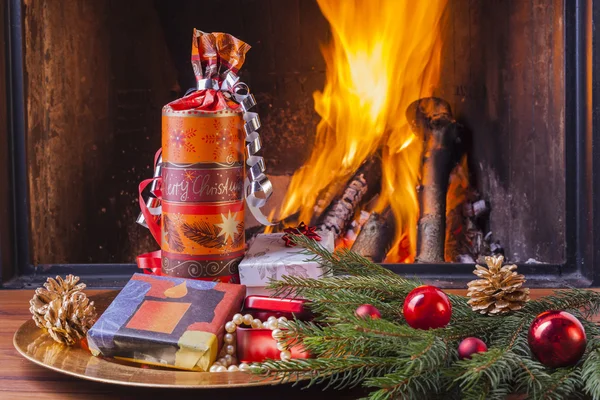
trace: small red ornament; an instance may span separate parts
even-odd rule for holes
[[[563,311],[547,311],[538,315],[533,322],[530,328],[528,338],[529,347],[536,358],[547,367],[554,368],[572,366],[576,364],[585,352],[587,341],[585,331],[580,321],[570,313]]]
[[[485,343],[481,340],[477,338],[473,337],[468,337],[462,340],[458,347],[458,354],[460,359],[470,359],[473,354],[487,351],[487,347]]]
[[[407,296],[404,302],[403,311],[405,319],[410,326],[416,329],[421,329],[425,330],[435,328],[445,327],[449,322],[452,314],[452,308],[449,300],[446,294],[438,288],[433,286],[424,285],[413,289]]]
[[[370,304],[363,304],[356,309],[355,314],[357,316],[361,318],[365,318],[369,317],[372,319],[377,319],[381,318],[381,314],[379,310],[377,308]]]
[[[294,236],[305,236],[316,241],[321,241],[322,238],[320,236],[316,231],[316,226],[307,226],[303,221],[295,228],[288,228],[284,229],[285,235],[281,238],[284,240],[286,247],[293,247],[297,245],[290,239]]]

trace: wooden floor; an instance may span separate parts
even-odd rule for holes
[[[228,390],[169,390],[132,388],[86,381],[64,375],[38,366],[21,357],[14,348],[12,342],[14,333],[20,325],[30,317],[28,302],[34,292],[25,290],[11,291],[0,291],[0,399],[36,399],[40,400],[53,399],[75,399],[79,400],[94,399],[192,399],[196,400],[213,399],[256,399],[285,398],[285,400],[306,399],[314,400],[325,399],[355,399],[365,395],[360,389],[345,391],[330,391],[324,392],[318,387],[305,390],[290,385],[262,388],[255,388]],[[550,290],[533,290],[533,296],[537,297],[548,294]],[[90,295],[101,293],[103,291],[89,291]]]

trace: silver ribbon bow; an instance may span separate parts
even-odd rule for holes
[[[273,187],[265,173],[266,169],[263,157],[256,154],[262,149],[260,137],[257,131],[261,126],[259,117],[257,113],[247,111],[256,105],[256,100],[245,83],[239,81],[239,77],[229,70],[221,85],[216,79],[199,79],[197,90],[208,89],[220,90],[225,93],[242,107],[243,114],[246,149],[246,162],[248,169],[244,185],[244,195],[248,208],[256,220],[264,225],[274,225],[263,213],[261,209],[273,193]],[[161,214],[160,200],[151,196],[147,201],[147,206],[151,214],[156,216]],[[162,156],[155,165],[154,178],[161,177]],[[147,227],[144,216],[141,212],[136,222],[141,225]],[[156,188],[156,181],[152,183],[151,192]]]
[[[221,84],[217,80],[211,79],[203,79],[198,81],[198,90],[205,89],[211,89],[220,90],[229,95],[231,99],[238,103],[242,109],[243,113],[244,127],[246,147],[246,163],[248,167],[247,175],[244,185],[244,194],[248,208],[256,220],[264,225],[274,225],[263,213],[261,209],[266,203],[274,191],[272,185],[265,173],[266,169],[263,157],[256,154],[261,150],[262,146],[259,134],[257,131],[261,126],[258,113],[247,111],[256,105],[256,100],[245,83],[239,81],[239,77],[230,70],[225,76]]]

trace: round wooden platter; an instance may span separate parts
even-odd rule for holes
[[[164,369],[144,368],[140,365],[133,363],[126,363],[111,359],[92,356],[90,352],[77,346],[71,347],[57,343],[47,334],[37,327],[32,319],[23,324],[15,333],[13,340],[16,350],[27,359],[39,365],[58,372],[88,380],[130,386],[172,388],[209,389],[275,385],[279,383],[278,379],[266,378],[243,372],[228,372],[218,373],[183,371],[171,369]],[[99,312],[103,312],[117,294],[116,291],[92,297]]]

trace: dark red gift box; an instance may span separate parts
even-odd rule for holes
[[[283,317],[290,319],[296,318],[305,321],[313,319],[312,313],[304,305],[309,301],[302,299],[295,299],[281,298],[257,295],[247,296],[244,303],[244,314],[250,314],[262,321],[266,321],[270,316]]]
[[[313,315],[305,306],[308,301],[303,299],[287,299],[256,295],[252,295],[247,297],[244,303],[243,314],[251,314],[253,317],[265,322],[272,316],[277,318],[284,317],[290,320],[294,318],[305,321],[312,319]],[[269,329],[257,329],[238,327],[236,332],[237,350],[237,356],[240,361],[248,363],[253,362],[261,362],[267,359],[280,359],[280,350],[276,348],[277,343],[272,337],[272,331]],[[300,345],[296,345],[289,349],[291,353],[292,358],[309,358],[310,354]]]
[[[281,351],[277,349],[275,340],[272,336],[272,330],[268,329],[258,329],[238,327],[236,331],[237,349],[237,356],[240,362],[250,363],[253,362],[261,362],[267,359],[272,359],[279,360]],[[310,358],[310,354],[304,350],[303,345],[295,345],[289,349],[293,358],[302,359]]]

